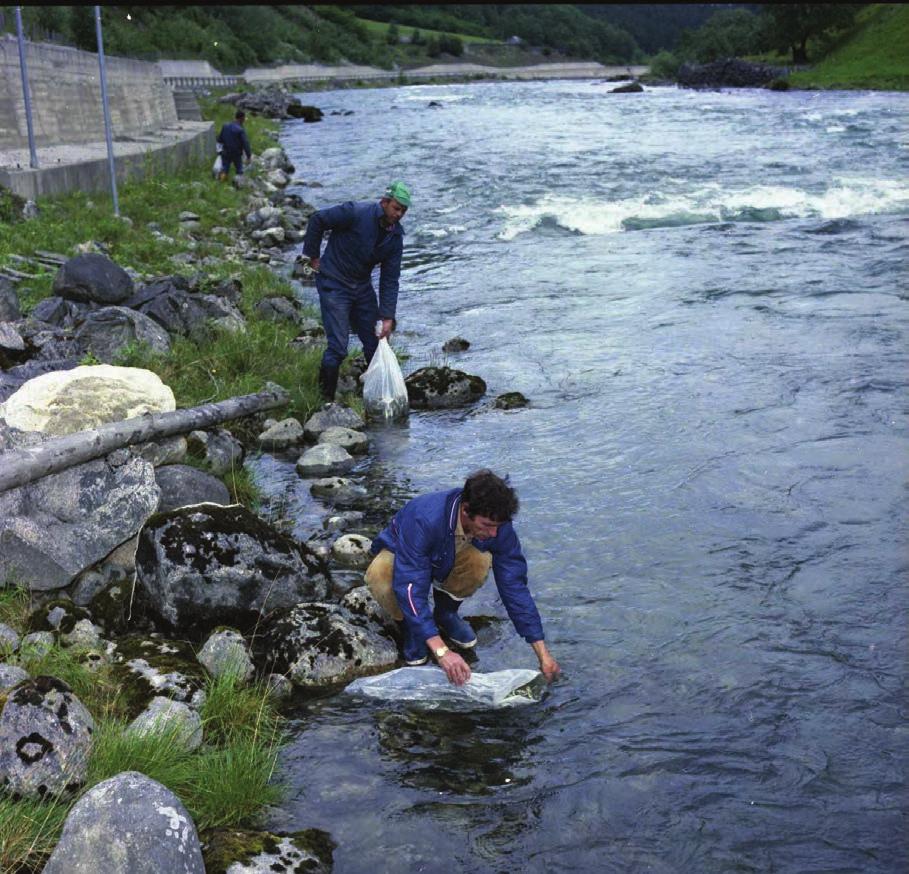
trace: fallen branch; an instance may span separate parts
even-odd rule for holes
[[[37,446],[25,447],[0,454],[0,493],[107,454],[122,447],[185,433],[288,404],[289,395],[282,387],[274,386],[269,390],[185,409],[144,415],[59,437],[51,438]]]

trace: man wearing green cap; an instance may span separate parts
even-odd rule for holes
[[[389,336],[394,328],[403,245],[404,230],[400,222],[411,202],[411,192],[403,182],[395,181],[390,184],[379,201],[348,202],[315,212],[309,219],[304,239],[303,254],[309,257],[314,270],[327,346],[323,355],[319,375],[320,392],[325,400],[334,401],[340,366],[347,354],[349,333],[352,329],[361,340],[367,363],[371,360],[381,338]],[[378,301],[370,277],[375,265],[380,265]],[[320,257],[321,241],[326,231],[332,231],[324,252]],[[381,331],[377,334],[375,326],[381,320]]]

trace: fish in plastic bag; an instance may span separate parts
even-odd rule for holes
[[[363,378],[363,397],[365,411],[369,417],[387,421],[392,421],[406,417],[409,410],[408,394],[403,375],[395,355],[385,337],[379,340],[378,347]]]
[[[444,672],[435,666],[421,667],[404,667],[380,675],[360,678],[349,684],[344,691],[351,694],[415,704],[427,709],[469,709],[488,708],[493,709],[527,705],[542,699],[547,686],[544,676],[538,671],[526,669],[510,669],[487,673],[472,673],[468,682],[461,686],[451,684]]]

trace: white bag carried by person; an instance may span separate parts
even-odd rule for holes
[[[406,417],[409,409],[408,395],[403,375],[395,355],[386,338],[382,338],[366,372],[363,377],[363,397],[366,413],[370,417],[391,421]]]
[[[214,163],[212,167],[212,174],[213,178],[217,179],[221,171],[222,167],[222,160],[220,152],[216,156]]]

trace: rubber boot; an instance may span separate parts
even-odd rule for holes
[[[322,365],[319,371],[318,380],[320,392],[322,397],[326,402],[330,403],[334,401],[339,375],[339,369],[327,367]]]
[[[428,659],[428,652],[425,642],[413,639],[404,621],[399,621],[396,623],[403,640],[403,659],[406,665],[411,666],[419,666],[427,663]]]
[[[433,588],[434,604],[433,617],[439,629],[445,633],[451,641],[461,647],[469,649],[475,646],[477,642],[477,637],[469,623],[459,616],[458,612],[461,602],[452,597],[441,589]]]

